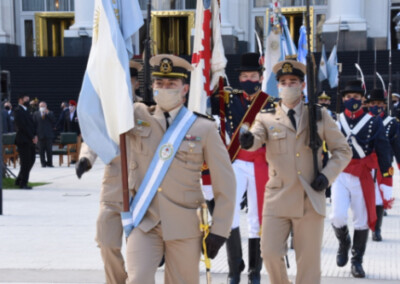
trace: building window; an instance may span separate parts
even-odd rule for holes
[[[304,0],[281,0],[280,3],[281,7],[298,6],[304,6],[306,5],[306,1]],[[254,7],[257,8],[263,7],[267,7],[274,1],[270,0],[254,0]],[[310,3],[310,5],[327,5],[327,0],[311,0]]]
[[[33,25],[33,21],[31,20],[25,20],[24,22],[25,40],[25,56],[34,56],[34,42]]]
[[[152,0],[152,10],[157,10],[155,11],[164,10],[177,10],[192,9],[196,9],[196,0]],[[141,10],[147,10],[147,8],[148,0],[139,0],[139,4],[141,8]]]
[[[185,0],[185,9],[196,9],[196,0]]]
[[[45,11],[45,4],[43,0],[22,0],[22,10],[25,11]]]
[[[69,0],[46,0],[46,5],[47,11],[68,11],[68,4]]]

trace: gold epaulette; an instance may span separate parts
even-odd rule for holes
[[[214,117],[210,115],[202,114],[194,111],[193,113],[198,116],[204,118],[209,119],[207,120],[215,121]]]

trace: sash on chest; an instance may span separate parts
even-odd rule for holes
[[[130,212],[121,212],[123,227],[127,237],[131,231],[140,224],[148,208],[164,178],[176,154],[178,149],[186,134],[196,119],[198,117],[186,108],[182,107],[177,116],[165,133],[160,142],[138,190],[135,196],[130,200]]]

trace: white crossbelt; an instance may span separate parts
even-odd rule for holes
[[[360,157],[360,158],[364,158],[366,156],[365,153],[362,148],[358,143],[355,137],[359,132],[368,122],[373,116],[369,115],[371,114],[366,114],[361,120],[361,121],[357,123],[356,127],[352,129],[350,128],[343,112],[340,115],[340,123],[346,135],[346,138],[348,141],[350,137],[350,139],[354,148]]]
[[[388,116],[384,119],[383,124],[385,127],[391,122],[389,121],[391,121],[396,118],[389,116]]]

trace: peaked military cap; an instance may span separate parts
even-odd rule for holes
[[[143,69],[143,65],[140,63],[136,61],[132,60],[131,59],[129,63],[130,71],[130,76],[132,77],[136,77],[138,76],[138,72],[139,72]]]
[[[358,93],[362,95],[366,94],[365,93],[365,90],[363,89],[361,80],[352,80],[347,82],[346,83],[345,88],[342,90],[341,91],[342,96],[343,96],[348,93]]]
[[[304,80],[304,77],[306,73],[306,66],[300,62],[293,60],[285,60],[279,62],[273,66],[273,71],[276,75],[276,79],[279,80],[281,76],[286,75],[293,75],[298,77],[302,80]]]
[[[318,95],[318,99],[324,99],[331,100],[331,98],[325,91],[321,91]]]
[[[364,102],[370,103],[368,102],[375,101],[379,101],[386,102],[384,91],[383,89],[373,89],[370,93],[366,95],[366,101]]]
[[[246,53],[241,55],[240,63],[240,67],[235,69],[235,71],[241,72],[244,71],[262,71],[263,69],[260,58],[261,58],[260,54],[256,53]]]
[[[192,65],[184,59],[174,55],[166,54],[158,54],[160,55],[153,56],[150,60],[150,65],[154,67],[154,72],[151,74],[156,77],[179,78],[188,78],[188,72],[192,71],[193,69]]]
[[[400,99],[400,94],[396,93],[392,93],[392,99],[397,99],[395,98]]]

